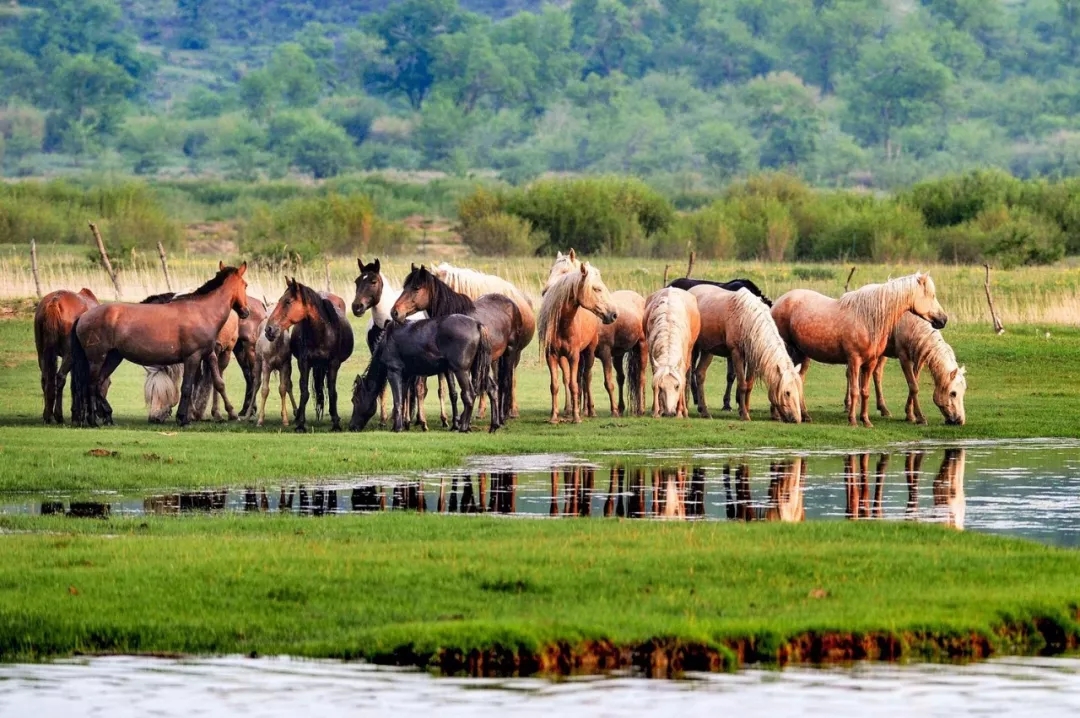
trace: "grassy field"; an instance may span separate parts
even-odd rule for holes
[[[365,659],[479,673],[585,670],[635,664],[654,672],[692,668],[716,669],[752,660],[979,657],[992,652],[1061,652],[1080,636],[1076,613],[1079,554],[1029,543],[912,524],[828,523],[792,525],[524,521],[396,514],[319,520],[272,517],[84,521],[3,517],[5,559],[0,564],[0,659],[24,659],[83,652],[292,654]]]

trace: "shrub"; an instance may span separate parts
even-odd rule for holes
[[[503,198],[497,193],[483,187],[478,187],[470,194],[458,201],[457,214],[463,229],[467,230],[476,223],[492,215],[502,212]]]
[[[379,247],[371,246],[376,215],[372,203],[363,195],[346,196],[331,195],[320,197],[299,197],[272,207],[268,206],[257,208],[250,220],[242,227],[240,238],[242,248],[251,253],[261,248],[282,245],[298,247],[310,242],[320,253],[364,253]]]
[[[945,228],[935,234],[940,259],[962,263],[971,263],[992,261],[1004,268],[1034,264],[1049,264],[1061,259],[1065,252],[1065,235],[1056,223],[1025,208],[1009,208],[999,205],[984,210],[972,220],[961,225]]]
[[[475,253],[487,256],[519,256],[531,254],[535,249],[529,223],[521,218],[505,213],[499,212],[485,215],[463,228],[462,238],[465,243]]]
[[[919,210],[923,215],[926,225],[933,228],[960,224],[973,219],[985,208],[1012,203],[1018,196],[1021,185],[1020,181],[1003,172],[996,171],[979,171],[960,176],[953,176],[918,184],[900,195],[902,202]]]
[[[654,251],[657,256],[672,258],[686,256],[688,242],[700,257],[710,259],[733,259],[736,253],[736,238],[729,219],[721,207],[711,206],[687,215],[680,216],[663,232],[657,235]]]

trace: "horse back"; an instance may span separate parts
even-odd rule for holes
[[[509,347],[519,348],[523,327],[522,315],[517,303],[505,295],[493,293],[484,295],[475,301],[472,315],[487,328],[491,340],[493,360],[497,360]]]
[[[796,289],[783,294],[774,304],[771,312],[780,335],[789,346],[794,347],[811,359],[825,363],[838,364],[847,364],[851,346],[865,342],[865,331],[852,323],[837,300],[812,290]]]
[[[731,352],[727,342],[727,320],[734,293],[712,285],[698,285],[689,291],[697,300],[700,328],[696,344],[700,351],[726,356]]]

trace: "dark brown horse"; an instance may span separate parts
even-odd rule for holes
[[[233,348],[233,353],[244,377],[245,383],[245,393],[240,415],[247,415],[250,407],[255,398],[255,394],[258,386],[258,378],[255,371],[256,361],[256,346],[259,336],[261,323],[267,317],[267,310],[262,300],[249,296],[248,301],[249,316],[240,321],[238,339]]]
[[[201,362],[214,356],[215,346],[219,333],[234,309],[241,319],[248,316],[245,274],[247,263],[237,267],[226,267],[220,263],[217,275],[192,293],[165,304],[147,304],[111,303],[90,309],[76,321],[71,334],[71,363],[73,375],[72,422],[96,426],[99,418],[112,424],[112,409],[105,397],[105,383],[123,359],[145,366],[183,364],[185,370],[177,421],[182,426],[189,424],[192,393],[196,374]],[[224,395],[225,387],[216,361],[209,361],[215,389]],[[237,417],[232,406],[226,399],[226,410],[231,420]]]
[[[500,416],[508,416],[512,410],[513,376],[522,351],[531,337],[525,335],[522,315],[516,303],[508,297],[501,294],[487,294],[474,301],[466,295],[456,292],[422,265],[418,268],[414,265],[405,280],[402,291],[391,311],[392,318],[400,324],[411,314],[425,310],[430,318],[446,317],[452,314],[464,314],[475,318],[484,326],[490,337],[492,359],[499,398],[504,404],[499,411]],[[452,405],[457,404],[452,382],[448,381]]]
[[[265,334],[272,342],[278,334],[294,326],[290,343],[292,354],[296,358],[300,376],[301,400],[296,412],[296,432],[301,433],[306,431],[305,409],[310,395],[310,376],[314,371],[317,399],[321,396],[324,379],[328,390],[333,431],[342,431],[337,408],[337,377],[341,364],[351,356],[354,346],[352,330],[345,315],[343,299],[331,295],[323,296],[314,290],[291,279],[287,279],[287,288],[267,320]]]
[[[48,424],[54,421],[59,424],[63,423],[63,393],[67,372],[58,372],[58,361],[62,366],[70,351],[69,336],[76,319],[90,309],[99,305],[97,298],[89,289],[84,288],[77,293],[61,290],[46,295],[38,304],[34,319],[34,333],[44,399],[43,421]]]

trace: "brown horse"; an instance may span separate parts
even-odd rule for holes
[[[297,362],[300,375],[300,403],[296,412],[296,433],[306,432],[305,410],[310,394],[310,377],[314,370],[317,402],[322,393],[323,378],[329,393],[332,431],[341,431],[340,419],[337,408],[337,377],[341,364],[351,356],[354,346],[353,333],[345,314],[345,302],[334,295],[323,296],[314,290],[291,279],[287,279],[287,289],[266,321],[265,336],[272,342],[279,333],[295,326],[290,342],[290,349]]]
[[[513,375],[522,351],[532,336],[525,333],[525,326],[520,309],[514,300],[502,294],[495,293],[483,295],[474,301],[467,295],[455,291],[425,267],[413,265],[403,284],[403,288],[391,311],[391,317],[400,324],[411,314],[423,311],[432,319],[457,314],[471,316],[481,323],[488,332],[497,391],[504,406],[498,411],[501,417],[509,416],[512,404]],[[452,381],[447,376],[452,406],[456,409],[456,397]]]
[[[888,341],[903,314],[910,312],[929,321],[938,330],[946,325],[947,315],[937,300],[935,285],[928,274],[918,273],[880,284],[871,284],[845,294],[837,300],[806,289],[792,290],[780,297],[773,306],[772,315],[795,363],[801,363],[801,374],[804,380],[811,360],[847,365],[849,424],[856,425],[856,407],[861,407],[861,419],[866,427],[872,426],[868,413],[869,384],[872,371],[885,352]],[[803,397],[801,413],[803,421],[810,421]]]
[[[263,321],[267,316],[267,309],[262,300],[249,296],[248,300],[249,316],[241,321],[238,328],[238,335],[237,340],[232,350],[245,381],[245,394],[240,413],[242,417],[248,414],[251,405],[254,401],[259,379],[256,370],[256,347],[260,334],[260,327]]]
[[[63,366],[70,350],[69,336],[76,319],[90,309],[99,305],[97,298],[89,289],[84,288],[77,293],[61,290],[48,294],[37,305],[34,320],[34,334],[44,399],[43,421],[47,424],[54,422],[63,424],[63,393],[67,372],[58,371],[58,361]]]
[[[72,421],[96,426],[99,417],[112,424],[112,410],[104,394],[104,383],[124,359],[145,366],[183,363],[185,371],[177,421],[182,426],[189,424],[192,393],[196,373],[201,362],[214,356],[216,339],[234,309],[240,318],[248,317],[245,275],[246,263],[237,268],[220,265],[217,275],[194,292],[166,304],[146,304],[112,303],[90,309],[77,320],[72,331],[71,363],[73,374],[72,388],[73,392]],[[209,361],[215,389],[224,394],[225,386],[216,361]],[[231,420],[237,418],[232,405],[226,400],[226,409]]]
[[[582,360],[591,365],[599,339],[599,327],[601,323],[612,324],[618,319],[618,313],[611,300],[611,293],[601,279],[599,271],[585,261],[578,271],[565,273],[546,288],[537,323],[541,352],[548,365],[552,403],[550,423],[559,423],[558,405],[559,377],[560,368],[568,386],[567,390],[571,400],[570,414],[574,423],[581,423],[581,413],[579,369]],[[589,372],[585,371],[584,381],[589,382]]]

